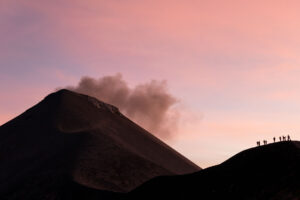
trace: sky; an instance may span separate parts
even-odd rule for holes
[[[182,117],[176,136],[170,139],[164,141],[203,168],[221,163],[238,152],[256,145],[256,141],[266,139],[270,142],[273,137],[290,134],[293,140],[300,140],[300,56],[300,2],[295,0],[254,0],[250,1],[238,0],[142,0],[109,0],[0,0],[0,125],[23,112],[59,87],[76,86],[83,76],[98,78],[120,74],[130,87],[156,80],[167,82],[168,92],[179,100],[178,104]]]

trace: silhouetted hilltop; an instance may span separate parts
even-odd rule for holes
[[[300,142],[280,142],[259,147],[252,148],[239,153],[221,164],[189,175],[179,176],[158,177],[144,184],[131,193],[130,199],[156,199],[160,198],[177,199],[268,199],[276,199],[280,200],[291,199],[300,199]]]
[[[156,176],[182,174],[198,171],[200,168],[148,132],[122,115],[116,107],[102,102],[92,97],[65,90],[61,90],[48,96],[42,101],[19,116],[0,127],[0,199],[79,199],[80,196],[92,197],[110,196],[110,192],[98,192],[101,191],[128,192],[148,180]]]
[[[288,199],[300,199],[300,141],[279,142],[249,149],[241,152],[219,165],[202,170],[191,162],[149,133],[122,115],[117,108],[91,97],[66,90],[62,90],[47,96],[44,100],[21,115],[0,127],[0,199],[20,199],[24,200],[41,199],[55,199],[90,200],[99,199],[116,200],[165,199],[271,199],[283,200]],[[135,189],[128,193],[122,193]]]

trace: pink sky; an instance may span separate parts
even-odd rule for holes
[[[0,125],[33,105],[56,88],[76,84],[84,74],[95,78],[122,73],[125,80],[132,86],[155,79],[168,81],[169,91],[180,100],[180,105],[184,110],[185,121],[181,124],[177,138],[166,142],[204,168],[219,163],[242,150],[254,146],[257,140],[267,139],[289,133],[293,139],[299,139],[300,126],[298,122],[300,118],[300,37],[300,22],[299,1],[294,0],[280,1],[275,0],[269,1],[258,0],[248,1],[223,1],[167,0],[163,1],[153,0],[104,1],[98,0],[55,0],[49,1],[33,0],[28,1],[6,0],[0,2]]]

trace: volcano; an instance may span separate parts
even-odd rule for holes
[[[246,199],[261,200],[300,200],[300,142],[296,141],[285,141],[248,149],[239,153],[228,160],[218,165],[188,175],[180,176],[167,176],[154,178],[132,192],[128,199],[170,199],[174,200],[197,199],[217,199],[231,199],[242,200]]]
[[[0,127],[0,199],[63,199],[61,195],[65,195],[66,191],[84,191],[84,193],[112,192],[123,193],[128,192],[150,179],[159,176],[184,174],[198,171],[202,169],[190,161],[148,132],[127,118],[115,107],[100,101],[92,97],[67,90],[61,90],[49,95],[42,101],[19,116]]]

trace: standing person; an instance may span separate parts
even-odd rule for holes
[[[281,143],[281,135],[279,138],[279,139]]]
[[[260,141],[257,141],[257,146],[260,146]]]
[[[289,135],[287,137],[288,142],[289,141],[291,141],[291,139]]]
[[[286,139],[286,137],[284,136],[282,136],[284,142]]]
[[[276,137],[273,137],[274,144],[276,141]]]

